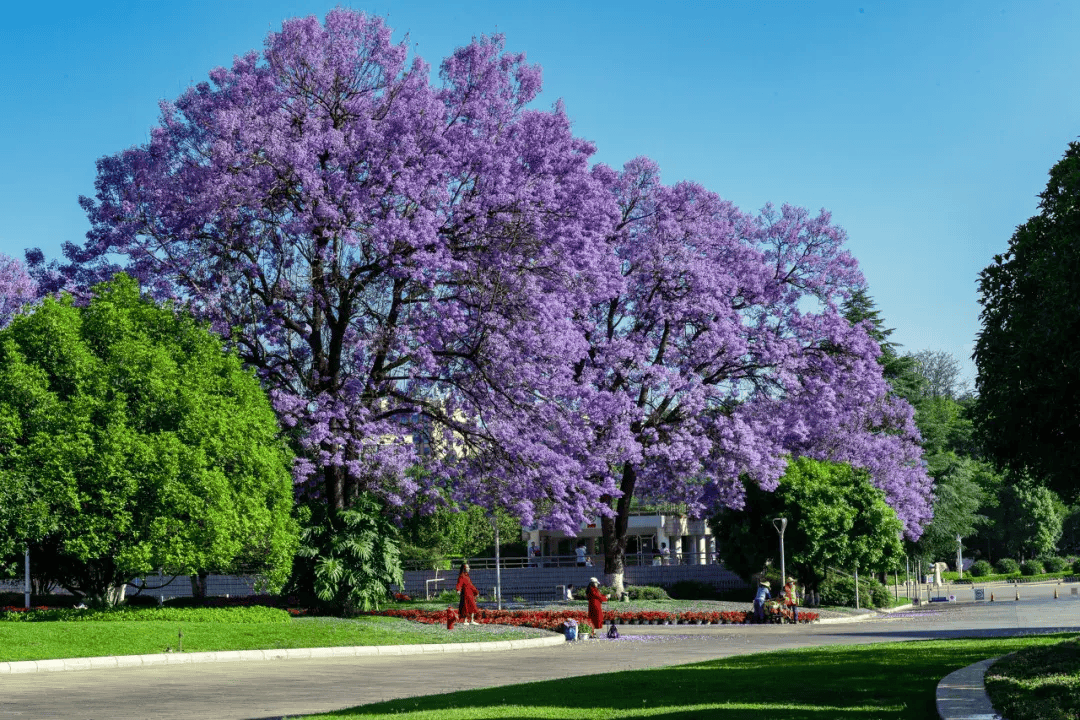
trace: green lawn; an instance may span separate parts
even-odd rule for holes
[[[986,674],[987,691],[997,708],[1010,720],[1068,720],[1080,717],[1080,639],[1074,639],[1049,647],[1040,646],[1024,649],[995,663]]]
[[[472,642],[551,636],[549,632],[526,628],[509,628],[491,625],[461,626],[450,632],[443,626],[417,624],[393,618],[367,617],[352,619],[314,617],[293,619],[283,623],[184,622],[152,620],[139,621],[0,622],[0,662],[9,661],[159,653],[178,649],[179,631],[183,631],[183,652],[433,643]]]
[[[942,676],[974,662],[1027,647],[1056,643],[1073,635],[1060,635],[936,641],[833,647],[749,655],[689,665],[608,674],[400,700],[363,706],[325,715],[304,716],[309,720],[350,717],[374,720],[393,717],[397,720],[485,720],[495,718],[541,720],[611,720],[625,718],[755,720],[817,720],[936,719],[935,688]]]
[[[1053,573],[1045,573],[1029,576],[1024,576],[1020,572],[1005,574],[995,574],[979,577],[972,576],[969,572],[964,574],[964,584],[975,584],[995,582],[1006,582],[1016,580],[1034,581],[1057,580],[1077,574],[1069,570]],[[942,582],[956,582],[959,578],[955,571],[942,572]]]

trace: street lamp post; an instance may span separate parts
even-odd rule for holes
[[[958,578],[963,580],[962,557],[962,548],[961,535],[957,533],[956,539],[958,544],[957,549],[957,561],[956,565],[958,573]]]
[[[787,518],[776,518],[771,521],[779,534],[780,542],[781,568],[781,585],[786,584],[787,580],[785,561],[784,538],[784,533],[788,522]]]

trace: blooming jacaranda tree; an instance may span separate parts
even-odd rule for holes
[[[596,437],[590,449],[608,456],[606,484],[618,489],[602,498],[601,521],[605,542],[605,571],[620,589],[631,500],[681,502],[698,518],[716,506],[740,507],[746,481],[773,490],[790,454],[839,461],[866,468],[902,518],[909,535],[916,538],[929,515],[929,480],[919,464],[918,436],[907,404],[890,397],[876,357],[881,351],[862,326],[850,324],[839,311],[840,302],[865,283],[852,256],[844,249],[845,235],[824,211],[815,217],[795,206],[767,207],[752,217],[692,182],[665,187],[653,162],[639,158],[617,172],[599,166],[594,172],[617,200],[620,214],[609,240],[621,267],[619,291],[595,303],[582,322],[590,352],[576,367],[576,379],[588,388]]]
[[[577,498],[571,515],[583,518],[601,493],[566,447],[578,441],[575,415],[553,399],[572,397],[562,389],[585,346],[572,320],[573,308],[587,306],[609,276],[603,239],[612,204],[588,169],[593,146],[572,136],[564,110],[539,111],[526,108],[540,90],[541,70],[505,50],[500,36],[479,38],[441,63],[439,86],[429,82],[429,68],[391,40],[391,30],[379,19],[337,8],[321,23],[314,17],[290,20],[268,37],[263,55],[248,53],[162,107],[148,143],[99,160],[95,197],[81,199],[93,226],[84,245],[64,248],[70,263],[53,280],[81,287],[118,269],[116,258],[157,297],[179,299],[226,337],[258,373],[301,454],[295,472],[299,488],[341,509],[362,491],[373,490],[393,505],[415,496],[435,498],[440,488],[423,488],[404,471],[417,460],[415,437],[432,447],[428,476],[472,494],[498,480],[499,497],[527,522],[556,488]],[[496,477],[497,467],[515,468]]]
[[[28,273],[26,267],[19,261],[0,253],[0,328],[6,326],[18,311],[36,298],[37,284]]]
[[[883,465],[873,476],[916,535],[926,504],[908,435],[895,435],[904,413],[888,403],[872,340],[841,316],[836,304],[864,282],[831,217],[788,206],[748,215],[692,182],[664,187],[652,162],[636,159],[621,171],[588,166],[594,146],[573,136],[561,104],[546,112],[527,107],[540,91],[540,70],[504,50],[502,37],[479,38],[443,61],[437,86],[379,19],[339,8],[325,17],[290,20],[268,37],[263,55],[247,54],[162,108],[148,144],[99,160],[95,197],[81,199],[93,225],[84,246],[66,245],[67,266],[33,265],[43,287],[81,288],[124,267],[157,296],[181,300],[228,338],[266,386],[300,456],[294,472],[299,489],[341,510],[365,490],[393,504],[452,496],[574,533],[588,516],[601,514],[608,546],[607,572],[621,572],[627,514],[633,498],[685,502],[693,513],[741,502],[743,481],[774,488],[790,454]],[[416,438],[429,448],[423,473],[404,472],[419,459]]]

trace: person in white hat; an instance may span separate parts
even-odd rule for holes
[[[767,581],[763,580],[759,583],[753,603],[754,618],[756,622],[764,622],[765,618],[764,611],[764,604],[767,599],[771,599],[770,585]]]

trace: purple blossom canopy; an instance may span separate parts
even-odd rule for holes
[[[837,303],[864,280],[829,215],[786,206],[749,215],[692,182],[663,186],[654,163],[638,158],[620,171],[588,165],[594,146],[574,136],[561,104],[546,112],[528,108],[542,86],[540,69],[505,49],[501,35],[474,40],[441,63],[438,85],[380,19],[338,8],[324,18],[291,19],[267,38],[263,54],[248,53],[162,107],[148,143],[99,160],[95,197],[80,199],[93,226],[83,246],[66,245],[67,266],[32,263],[44,289],[83,288],[123,268],[156,297],[179,299],[223,333],[257,371],[302,457],[293,471],[299,489],[343,508],[360,490],[378,491],[389,503],[425,505],[444,495],[504,507],[525,520],[571,531],[598,510],[611,523],[615,504],[635,496],[685,502],[696,512],[741,502],[744,480],[772,488],[791,453],[818,456],[868,467],[914,537],[929,515],[929,482],[921,468],[909,408],[888,397],[872,340],[838,314]],[[432,448],[421,474],[405,472],[418,461],[416,438]]]
[[[6,326],[15,314],[26,305],[36,299],[37,291],[37,284],[28,273],[24,265],[16,259],[0,254],[0,328]]]

